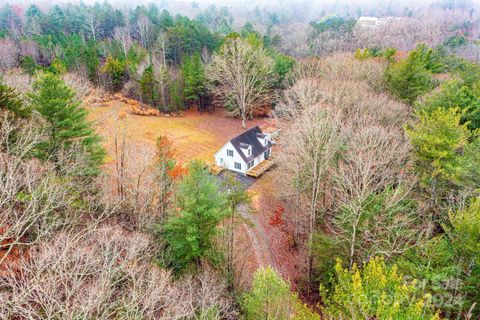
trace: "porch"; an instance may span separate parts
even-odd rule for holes
[[[260,176],[274,165],[275,162],[273,158],[271,158],[267,160],[264,160],[254,167],[247,171],[247,175],[250,176],[257,178]]]

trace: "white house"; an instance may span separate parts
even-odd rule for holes
[[[396,20],[400,20],[400,18],[398,17],[383,17],[377,18],[379,17],[375,17],[361,16],[357,21],[357,26],[361,27],[362,28],[375,28],[386,25]]]
[[[256,126],[233,138],[224,145],[214,154],[215,160],[215,165],[221,167],[244,174],[266,160],[268,160],[271,154],[272,143],[269,135],[262,132],[260,128]]]

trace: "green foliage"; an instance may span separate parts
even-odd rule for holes
[[[349,261],[350,267],[354,262],[362,263],[379,254],[384,254],[390,257],[395,257],[402,253],[404,248],[414,244],[419,236],[419,231],[417,226],[418,218],[415,213],[416,209],[414,202],[406,197],[404,190],[388,187],[383,191],[377,194],[371,194],[364,199],[344,204],[332,219],[332,226],[336,231],[333,235],[323,234],[317,234],[314,239],[313,248],[317,271],[321,276],[322,283],[328,287],[330,278],[324,277],[332,272],[332,268],[335,263],[334,257],[340,257]]]
[[[450,212],[448,225],[444,226],[446,233],[439,235],[416,247],[407,252],[398,262],[400,269],[409,276],[421,280],[416,287],[421,291],[431,294],[437,307],[443,311],[445,318],[459,318],[469,310],[473,303],[479,301],[480,296],[480,202],[478,198],[470,200],[470,204],[463,209]],[[480,314],[479,310],[473,309],[473,318],[477,318]]]
[[[322,18],[319,22],[311,22],[310,24],[314,29],[317,34],[322,33],[327,31],[331,31],[337,33],[351,33],[357,21],[353,19],[346,19],[337,15],[327,15]]]
[[[197,15],[196,19],[203,23],[215,32],[222,34],[227,34],[232,31],[232,27],[233,19],[227,7],[223,7],[217,8],[213,3]]]
[[[452,108],[447,110],[441,109],[434,110],[430,113],[421,112],[417,114],[418,118],[418,122],[411,127],[406,129],[412,145],[415,158],[415,167],[420,180],[421,185],[430,187],[440,190],[444,187],[450,187],[454,184],[459,183],[462,175],[463,166],[462,151],[467,144],[472,135],[466,123],[460,124],[462,114],[458,112],[458,109]]]
[[[480,85],[480,64],[472,63],[467,61],[463,59],[453,59],[452,65],[450,68],[454,74],[457,74],[462,80],[464,85],[469,87],[473,89],[480,90],[479,83]]]
[[[11,112],[16,116],[24,118],[29,116],[31,114],[31,110],[28,105],[24,103],[24,102],[18,93],[16,93],[14,89],[0,83],[0,110],[7,110]]]
[[[89,78],[91,81],[95,81],[97,78],[98,72],[98,68],[100,64],[100,63],[97,52],[97,48],[94,42],[90,41],[82,51],[82,61],[84,61],[85,65],[86,66]]]
[[[184,106],[183,102],[181,81],[177,79],[170,79],[169,88],[170,104],[168,107],[168,111],[175,111],[182,110]]]
[[[439,49],[433,49],[424,44],[420,44],[409,54],[409,58],[415,61],[421,65],[427,70],[433,73],[440,73],[445,71],[445,64],[444,62],[445,58],[445,54]]]
[[[285,55],[273,50],[269,50],[271,51],[270,55],[274,61],[274,70],[276,74],[276,82],[272,85],[276,88],[284,88],[286,84],[286,80],[288,75],[295,65],[295,61],[292,57]]]
[[[205,48],[211,51],[218,47],[219,43],[218,38],[211,33],[201,22],[181,16],[176,16],[173,26],[168,29],[168,34],[169,50],[166,57],[176,65],[180,64],[183,58],[190,55],[201,52],[202,49]]]
[[[79,174],[85,175],[96,174],[103,159],[105,152],[101,145],[99,136],[95,134],[91,125],[87,120],[87,111],[79,106],[79,104],[74,98],[75,94],[73,90],[66,85],[58,76],[50,73],[46,73],[37,80],[33,86],[33,92],[30,96],[32,108],[36,110],[45,120],[44,131],[47,137],[47,139],[38,144],[38,156],[43,159],[50,160],[58,164],[63,153],[67,150],[71,149],[76,146],[81,148],[80,151],[85,154],[87,162]]]
[[[129,49],[127,53],[126,64],[130,72],[135,73],[137,70],[138,66],[145,58],[147,54],[147,52],[138,46],[132,45]]]
[[[457,257],[456,261],[459,262],[464,272],[464,285],[462,289],[466,296],[465,308],[469,308],[474,303],[480,301],[480,198],[476,198],[471,200],[470,204],[465,209],[450,213],[450,221],[452,228],[448,231]],[[474,318],[480,316],[480,310],[476,309]]]
[[[396,54],[397,50],[396,48],[387,48],[383,49],[379,47],[373,47],[371,48],[357,49],[355,54],[355,58],[359,60],[364,60],[373,57],[380,57],[384,58],[389,61],[393,61],[393,56]]]
[[[354,265],[351,272],[342,268],[341,261],[337,261],[335,269],[336,273],[336,283],[333,291],[329,292],[321,289],[322,299],[325,305],[324,312],[328,319],[374,319],[385,320],[390,319],[427,320],[440,319],[438,315],[434,313],[429,296],[421,297],[416,293],[415,282],[409,283],[404,280],[402,275],[398,273],[396,266],[388,267],[382,259],[377,257],[372,259],[361,269]]]
[[[242,306],[245,313],[245,320],[255,320],[274,319],[281,320],[290,319],[293,312],[293,303],[294,297],[290,290],[289,285],[270,267],[265,268],[260,268],[255,272],[251,290],[243,296]]]
[[[34,59],[30,56],[25,56],[21,58],[20,62],[20,66],[24,71],[26,73],[31,76],[33,76],[37,70],[39,68],[38,67]]]
[[[407,59],[404,59],[392,64],[386,69],[385,76],[388,90],[394,95],[407,103],[411,104],[420,96],[426,93],[435,87],[437,83],[432,76],[433,73],[439,73],[446,70],[445,57],[444,53],[440,50],[430,48],[423,44],[419,44],[415,50],[411,51]]]
[[[480,90],[476,90],[471,87],[466,85],[461,80],[452,80],[444,83],[440,86],[440,90],[434,92],[429,95],[422,101],[417,104],[417,109],[422,111],[431,112],[439,108],[445,109],[454,108],[458,108],[462,115],[460,124],[468,123],[468,127],[472,130],[480,128]]]
[[[154,75],[153,69],[153,65],[150,64],[144,71],[141,78],[139,82],[140,84],[140,95],[142,102],[148,104],[152,106],[156,106],[159,98],[158,93],[158,85]]]
[[[452,49],[454,49],[467,44],[468,42],[468,40],[462,35],[456,35],[448,38],[443,42],[443,45]]]
[[[204,165],[199,162],[190,162],[188,169],[188,175],[180,182],[176,196],[175,203],[175,210],[171,213],[161,231],[163,237],[166,243],[167,257],[167,264],[172,268],[178,272],[183,271],[193,265],[199,265],[202,258],[206,258],[211,261],[215,261],[216,253],[214,241],[220,221],[225,217],[225,210],[226,200],[224,195],[220,192],[218,183],[214,177],[210,175]]]
[[[430,91],[435,86],[435,82],[432,77],[431,72],[417,59],[411,55],[406,59],[402,60],[390,65],[386,70],[385,76],[388,90],[394,95],[400,99],[410,104],[411,104],[420,96]]]
[[[66,73],[67,69],[65,65],[60,59],[56,58],[51,62],[51,63],[48,69],[48,71],[54,74],[59,75]]]
[[[303,303],[300,300],[295,294],[291,292],[289,285],[273,268],[269,267],[257,269],[254,275],[251,289],[244,295],[241,304],[246,320],[262,320],[266,319],[277,320],[284,320],[288,319],[297,320],[320,320],[320,316]]]
[[[462,271],[461,266],[456,262],[456,258],[452,244],[445,235],[439,235],[414,247],[405,253],[398,262],[399,269],[406,275],[410,277],[418,280],[417,287],[419,291],[432,295],[434,303],[444,312],[453,313],[458,313],[463,307],[462,299],[462,294],[459,290],[462,284],[459,281]]]
[[[196,54],[185,58],[181,66],[181,73],[183,81],[183,95],[186,101],[194,103],[199,103],[200,98],[206,94],[206,81],[205,70],[201,60],[200,54]]]
[[[104,65],[102,68],[102,72],[106,74],[109,78],[111,82],[110,89],[113,92],[117,92],[121,90],[123,85],[124,80],[126,75],[125,72],[125,64],[119,60],[112,57],[113,56],[108,56]]]

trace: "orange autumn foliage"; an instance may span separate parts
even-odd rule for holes
[[[279,225],[283,225],[284,223],[282,216],[285,210],[283,205],[281,204],[279,204],[276,208],[273,214],[270,219],[270,225],[276,226]]]
[[[173,180],[177,180],[183,177],[188,174],[188,168],[181,165],[176,164],[168,173],[169,175]]]

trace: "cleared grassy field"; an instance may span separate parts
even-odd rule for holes
[[[127,103],[117,100],[92,105],[88,107],[90,120],[95,123],[97,132],[103,137],[105,147],[109,154],[108,163],[113,162],[115,129],[120,133],[125,126],[127,143],[139,146],[148,154],[154,150],[156,138],[161,135],[165,135],[172,141],[175,152],[175,159],[181,163],[185,163],[193,159],[200,159],[209,164],[213,164],[213,154],[228,140],[244,131],[240,120],[232,118],[226,116],[223,110],[218,110],[212,114],[205,113],[201,114],[195,110],[191,110],[179,117],[170,117],[140,116],[129,113],[130,107]],[[264,123],[263,119],[255,119],[247,122],[247,128]]]

